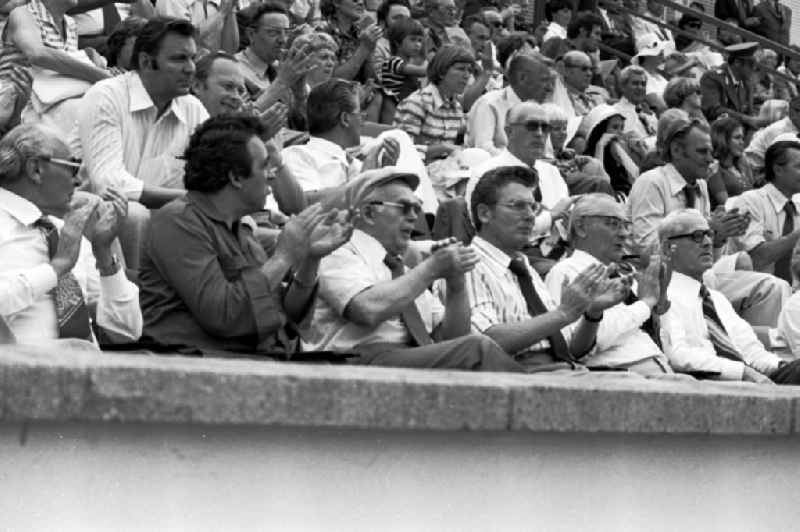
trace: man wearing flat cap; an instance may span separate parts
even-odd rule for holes
[[[311,332],[305,339],[307,346],[313,349],[357,354],[360,364],[383,366],[522,372],[522,368],[493,341],[485,336],[470,335],[470,307],[465,286],[465,274],[474,267],[478,259],[472,248],[450,240],[440,242],[432,248],[430,256],[410,269],[404,262],[412,231],[421,212],[420,202],[413,193],[420,180],[415,174],[399,172],[388,166],[372,174],[370,182],[353,193],[352,202],[359,210],[353,234],[349,242],[322,260],[319,271],[319,287]],[[444,279],[445,292],[443,305],[428,289],[439,279]]]
[[[716,69],[706,72],[701,78],[700,83],[702,99],[702,110],[710,123],[725,113],[741,121],[746,125],[753,128],[757,128],[756,117],[752,116],[754,112],[753,95],[749,80],[753,74],[755,63],[754,54],[759,45],[754,42],[736,44],[726,47],[727,55],[727,63]]]

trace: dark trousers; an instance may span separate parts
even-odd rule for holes
[[[785,365],[774,372],[769,376],[776,384],[796,385],[800,384],[800,360],[795,360]]]
[[[415,368],[454,369],[501,372],[525,372],[524,368],[519,364],[491,339],[482,335],[468,335],[422,347],[406,347],[388,344],[373,345],[358,349],[361,364],[379,366]]]

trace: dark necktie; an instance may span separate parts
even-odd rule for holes
[[[700,192],[699,186],[696,182],[694,185],[685,185],[684,189],[686,208],[696,208],[696,199]]]
[[[702,308],[710,339],[718,356],[736,361],[742,361],[742,357],[731,340],[722,322],[717,313],[709,292],[705,286],[701,283],[699,293],[702,300]]]
[[[270,64],[267,68],[264,75],[270,82],[271,83],[274,81],[277,76],[277,70],[274,65]]]
[[[71,271],[59,278],[57,285],[53,292],[55,302],[59,333],[59,338],[78,338],[88,340],[92,339],[89,314],[80,285]],[[33,225],[41,230],[47,240],[48,253],[51,260],[58,248],[59,234],[52,222],[46,217],[41,217]]]
[[[401,311],[401,319],[409,333],[415,346],[422,346],[429,345],[434,343],[426,329],[416,304],[413,302]],[[395,255],[385,254],[384,263],[392,273],[392,278],[396,279],[404,274],[404,265],[401,258]]]
[[[548,310],[537,293],[533,284],[531,275],[525,260],[518,256],[511,261],[509,268],[517,278],[522,293],[527,305],[529,314],[534,317],[547,313]],[[552,354],[556,359],[568,361],[573,361],[569,348],[562,334],[559,331],[548,337],[551,348]]]
[[[791,252],[775,262],[775,267],[774,272],[775,276],[779,277],[792,284],[791,261]],[[786,236],[794,232],[794,218],[796,211],[794,204],[791,200],[787,200],[783,208],[786,215],[782,231],[782,236]]]

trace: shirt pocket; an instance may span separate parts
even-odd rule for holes
[[[241,279],[241,273],[243,269],[250,266],[249,262],[245,257],[237,255],[236,256],[226,255],[217,257],[223,274],[228,281],[236,281]]]

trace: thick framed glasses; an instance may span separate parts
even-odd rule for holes
[[[551,127],[548,121],[532,120],[516,122],[514,122],[508,125],[517,126],[521,126],[525,127],[528,131],[533,132],[539,131],[544,134],[548,134],[551,130]]]
[[[677,239],[688,238],[694,241],[695,243],[702,244],[706,238],[710,238],[713,242],[715,232],[711,229],[706,229],[704,230],[697,230],[690,233],[686,233],[667,237],[667,240],[673,240]]]
[[[498,205],[506,207],[514,211],[518,214],[524,214],[531,213],[534,215],[538,215],[542,210],[541,204],[535,201],[519,200],[504,202],[496,204]]]
[[[403,201],[401,202],[379,201],[371,201],[370,204],[375,205],[386,206],[396,208],[401,210],[404,216],[408,216],[413,213],[415,216],[419,216],[422,212],[422,207],[419,203]]]
[[[65,159],[46,156],[39,157],[39,159],[43,161],[49,162],[53,164],[70,168],[73,176],[77,175],[82,165],[82,160],[78,158]]]

